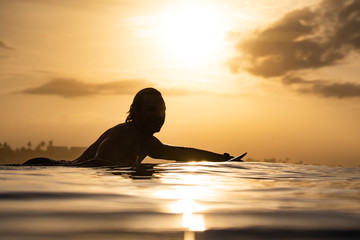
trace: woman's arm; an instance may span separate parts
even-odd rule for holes
[[[72,161],[74,165],[75,164],[81,164],[81,163],[89,160],[95,158],[97,152],[100,144],[102,143],[109,133],[110,132],[110,128],[109,130],[105,131],[99,138],[82,153],[79,157]]]
[[[219,162],[228,160],[233,157],[226,153],[220,154],[204,150],[194,148],[186,147],[174,146],[161,143],[158,139],[154,137],[153,147],[151,152],[149,154],[150,157],[154,158],[170,160],[183,161],[208,161]]]

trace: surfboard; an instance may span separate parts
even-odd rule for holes
[[[232,158],[226,161],[229,162],[229,161],[236,162],[243,162],[243,160],[241,160],[247,153],[246,151],[245,153],[236,157]]]

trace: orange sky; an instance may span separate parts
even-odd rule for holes
[[[124,120],[134,94],[143,87],[153,86],[162,90],[167,106],[167,119],[162,131],[157,136],[165,143],[190,146],[237,155],[247,151],[249,157],[256,159],[271,158],[284,159],[289,157],[291,162],[299,162],[351,166],[360,166],[360,92],[359,23],[356,19],[360,13],[358,1],[348,1],[346,6],[343,1],[245,0],[172,1],[156,0],[151,1],[111,0],[100,1],[90,0],[58,1],[32,0],[1,0],[0,5],[0,142],[7,142],[14,147],[24,146],[29,140],[36,144],[43,140],[53,140],[55,145],[76,146],[86,146],[92,143],[104,130]]]

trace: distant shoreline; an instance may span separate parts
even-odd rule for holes
[[[15,164],[22,163],[27,160],[32,158],[39,157],[45,157],[50,158],[56,160],[73,160],[81,155],[86,149],[86,147],[78,146],[69,146],[71,147],[63,146],[54,146],[52,141],[46,142],[42,140],[34,149],[30,141],[25,148],[25,146],[19,148],[13,149],[10,145],[5,142],[0,144],[0,164]]]

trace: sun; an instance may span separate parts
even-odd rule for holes
[[[227,30],[226,25],[225,16],[217,9],[213,6],[199,5],[188,5],[170,11],[162,16],[158,26],[158,36],[163,48],[173,57],[179,61],[183,61],[189,64],[195,64],[209,61],[221,47],[224,41],[225,34]]]

